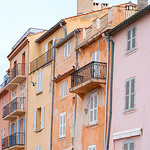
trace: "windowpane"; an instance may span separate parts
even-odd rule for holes
[[[94,121],[93,120],[93,111],[90,111],[90,122]]]
[[[135,38],[133,38],[132,41],[132,48],[135,48]]]
[[[62,135],[62,126],[60,126],[60,135]]]
[[[132,37],[135,37],[135,26],[132,30]]]
[[[126,96],[126,103],[125,108],[126,110],[129,109],[129,96]]]
[[[134,108],[134,94],[132,94],[131,97],[131,102],[130,107],[133,108]]]
[[[124,150],[129,150],[128,147],[128,143],[124,144]]]
[[[65,125],[63,125],[63,135],[65,135]]]
[[[135,91],[135,79],[132,79],[131,82],[131,93],[134,93]]]
[[[131,42],[129,41],[128,40],[127,47],[128,52],[130,50],[130,46]]]
[[[130,150],[134,150],[134,143],[130,143]]]
[[[126,95],[129,95],[129,81],[127,81],[126,84]]]
[[[97,109],[95,109],[94,112],[94,121],[98,120],[97,119]]]
[[[94,108],[97,108],[97,95],[95,95],[94,98]]]
[[[131,38],[131,31],[130,29],[127,33],[127,39],[130,40]]]
[[[93,96],[91,96],[90,105],[90,109],[93,109]]]

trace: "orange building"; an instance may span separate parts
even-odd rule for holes
[[[107,127],[107,108],[105,103],[106,101],[106,88],[107,68],[107,39],[103,35],[107,31],[132,15],[136,12],[136,5],[129,3],[124,4],[108,8],[108,12],[104,14],[100,17],[93,20],[92,25],[86,28],[82,28],[74,30],[55,45],[56,51],[55,69],[55,73],[54,106],[53,135],[52,150],[59,150],[63,149],[68,150],[74,149],[79,150],[89,150],[104,149],[104,140],[105,134]]]

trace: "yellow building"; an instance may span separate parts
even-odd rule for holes
[[[28,105],[28,75],[29,69],[28,71],[29,65],[29,48],[34,42],[32,39],[33,37],[36,38],[43,34],[43,30],[42,29],[30,28],[19,40],[12,48],[11,52],[10,53],[7,57],[10,62],[10,81],[4,88],[4,90],[8,90],[10,95],[9,96],[9,101],[3,108],[3,120],[8,120],[9,122],[9,133],[7,137],[5,138],[4,149],[9,148],[7,149],[16,150],[20,149],[25,150],[27,149],[27,140],[27,125]],[[27,38],[30,37],[30,40]]]

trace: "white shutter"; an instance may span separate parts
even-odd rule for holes
[[[34,111],[34,131],[36,131],[36,108]]]
[[[60,137],[62,137],[63,125],[62,127],[63,122],[62,124],[63,120],[63,117],[60,113]]]
[[[3,103],[3,109],[6,105],[6,100],[4,100]]]
[[[126,89],[125,102],[125,110],[128,110],[129,108],[129,81],[126,81]]]
[[[60,137],[65,137],[65,133],[66,125],[66,113],[61,113],[60,116]]]
[[[41,129],[44,129],[44,106],[42,106],[41,109]]]
[[[65,43],[64,46],[64,58],[68,57],[67,56],[67,43]]]
[[[42,80],[43,76],[42,78],[43,74],[41,69],[40,81],[40,91],[42,91],[42,83],[43,85]]]
[[[71,47],[71,43],[72,42],[68,41],[68,55],[66,56],[70,56]]]
[[[13,92],[13,100],[16,99],[16,92],[17,91]]]
[[[60,96],[62,99],[63,95],[63,84],[61,84],[60,91]]]
[[[130,51],[131,47],[131,30],[128,30],[127,35],[127,51]]]
[[[92,55],[91,59],[93,60],[91,61],[95,61],[95,52],[93,52]]]
[[[39,94],[40,90],[40,70],[38,73],[38,91],[37,91]]]
[[[66,96],[67,96],[67,82],[65,82],[61,84],[60,91],[60,97],[62,98]]]
[[[38,73],[38,93],[42,91],[42,71],[41,69]]]
[[[94,61],[100,62],[100,49],[96,51],[96,60]]]
[[[2,138],[5,138],[5,128],[3,128],[2,131]]]
[[[45,48],[45,62],[49,61],[48,60],[48,43],[46,43]]]
[[[64,96],[67,96],[67,82],[65,82],[64,85]]]

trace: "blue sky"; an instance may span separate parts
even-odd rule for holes
[[[6,72],[5,72],[9,67],[9,62],[6,57],[10,52],[12,47],[27,30],[28,28],[33,27],[37,28],[48,29],[51,27],[61,19],[64,18],[71,16],[76,15],[77,4],[77,0],[0,0],[0,53],[0,61],[1,59],[0,68],[0,85],[3,81],[3,76],[4,76]],[[128,2],[130,0],[121,0],[123,1],[117,0],[113,1],[111,0],[107,0],[103,1],[99,0],[95,0],[95,2],[99,2],[100,3],[104,2],[108,2],[110,6]],[[137,2],[137,0],[132,0],[133,4]]]

